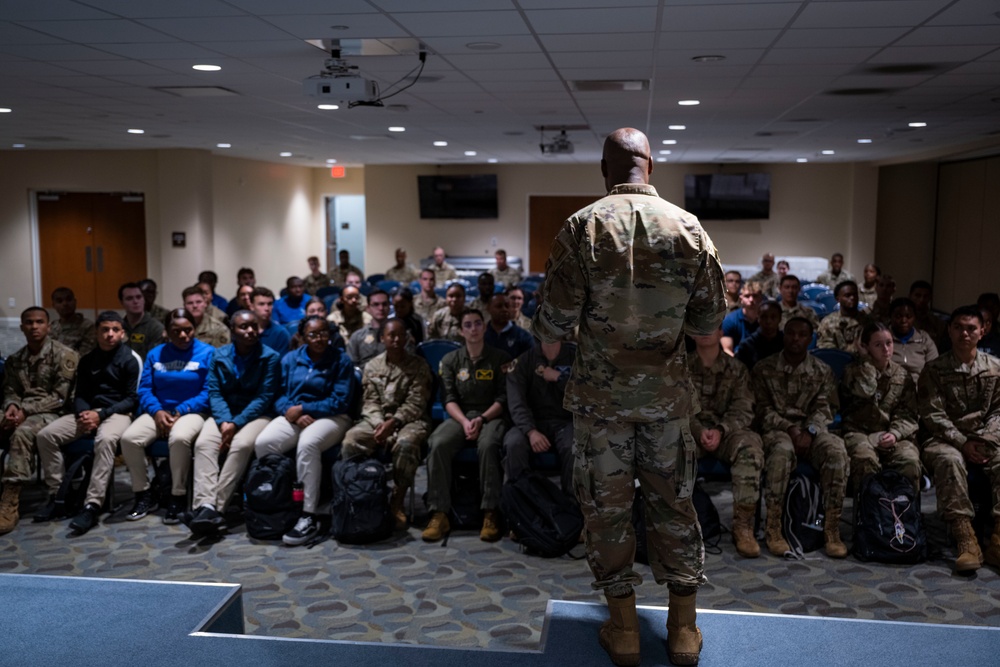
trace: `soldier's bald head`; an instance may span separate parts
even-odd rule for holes
[[[619,183],[648,183],[648,177],[652,170],[652,164],[648,139],[642,132],[633,128],[621,128],[608,135],[604,143],[601,165],[608,189]]]

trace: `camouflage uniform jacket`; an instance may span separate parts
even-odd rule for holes
[[[874,285],[869,289],[865,288],[864,283],[859,283],[858,288],[859,302],[864,304],[870,308],[877,298],[877,293]]]
[[[313,296],[315,296],[319,289],[330,286],[331,284],[329,276],[321,273],[317,276],[310,273],[303,280],[305,292]]]
[[[577,360],[566,393],[565,407],[572,412],[593,418],[643,422],[660,421],[689,414],[692,407],[683,334],[706,335],[717,329],[726,311],[722,269],[713,243],[694,215],[658,197],[655,188],[646,184],[616,184],[606,197],[570,216],[556,237],[546,267],[541,303],[534,316],[532,332],[543,341],[555,342],[579,326]]]
[[[836,383],[831,368],[808,353],[798,366],[791,366],[782,352],[761,360],[755,365],[752,375],[752,385],[756,403],[756,414],[762,431],[786,431],[793,426],[804,428],[812,426],[819,432],[826,432],[839,405]]]
[[[949,351],[936,359],[927,363],[920,377],[918,385],[918,408],[921,421],[932,437],[942,440],[958,448],[962,447],[971,435],[1000,446],[1000,359],[978,352],[972,364],[967,366],[959,361],[953,352]]]
[[[947,347],[950,343],[949,337],[947,331],[948,324],[931,311],[926,316],[916,315],[914,326],[930,336],[940,351],[941,347]]]
[[[509,265],[505,269],[501,270],[495,267],[488,272],[494,277],[495,284],[502,285],[506,288],[516,286],[522,282],[522,271]]]
[[[389,418],[394,418],[402,426],[414,422],[427,420],[428,407],[430,402],[432,381],[429,367],[425,360],[412,354],[407,354],[403,362],[398,365],[387,363],[385,352],[368,361],[364,369],[362,382],[363,400],[361,418],[373,428],[377,427]]]
[[[424,295],[420,293],[414,296],[414,310],[423,320],[429,324],[434,315],[434,313],[445,305],[444,299],[435,294],[433,300],[424,300]]]
[[[61,414],[69,403],[80,357],[73,349],[48,337],[44,342],[38,355],[32,357],[27,345],[6,359],[3,386],[3,411],[16,404],[27,416],[46,413]]]
[[[155,303],[148,312],[151,318],[164,325],[164,322],[170,311],[167,309]]]
[[[368,325],[353,333],[346,343],[346,352],[356,366],[363,367],[375,357],[385,352],[385,348],[382,342],[382,336],[384,325],[376,327],[374,319]],[[415,353],[415,344],[412,335],[408,335],[405,345],[406,351],[411,354]]]
[[[206,313],[202,318],[201,323],[195,328],[195,338],[216,348],[221,347],[230,343],[230,330],[218,320],[210,316]]]
[[[741,307],[739,296],[734,297],[727,292],[726,291],[725,296],[727,307],[727,312],[731,312]]]
[[[464,344],[464,340],[460,334],[461,330],[461,325],[460,318],[453,315],[448,307],[446,306],[436,311],[433,316],[427,334],[427,340],[441,339],[457,341]]]
[[[531,332],[532,320],[519,311],[516,320],[512,320],[515,324],[517,326],[527,331]]]
[[[66,323],[58,319],[52,322],[50,329],[50,337],[73,349],[81,357],[96,347],[96,331],[94,322],[86,318],[80,313],[75,313],[71,323]]]
[[[764,296],[769,299],[773,299],[779,297],[779,275],[773,271],[767,274],[761,271],[748,278],[747,282],[753,281],[760,284]]]
[[[351,272],[356,273],[364,280],[364,274],[359,268],[352,264],[349,264],[347,268],[342,268],[339,264],[329,270],[327,275],[332,284],[345,287],[347,274]]]
[[[692,353],[687,361],[695,395],[698,399],[700,410],[691,421],[692,434],[697,440],[705,429],[719,429],[724,436],[740,430],[749,428],[754,416],[754,398],[751,390],[749,373],[743,363],[720,351],[719,355],[711,367],[705,368],[697,353]]]
[[[477,297],[467,304],[467,309],[474,309],[478,310],[482,313],[485,325],[488,325],[491,319],[488,309],[487,303],[481,297]]]
[[[845,433],[856,432],[871,434],[881,431],[889,431],[899,440],[911,439],[918,429],[916,405],[916,387],[909,373],[900,364],[890,361],[886,371],[878,371],[868,358],[850,364],[846,369],[841,384],[843,428]]]
[[[868,304],[868,308],[866,312],[872,321],[879,322],[888,326],[890,323],[890,317],[889,304],[882,305],[876,299]]]
[[[830,271],[824,272],[817,277],[815,282],[828,286],[831,290],[835,289],[836,285],[845,281],[853,281],[854,279],[852,275],[847,271],[842,269],[839,274],[835,275]]]
[[[441,287],[445,286],[447,281],[457,279],[458,275],[456,269],[446,261],[439,266],[432,262],[427,268],[433,271],[435,275],[435,285]]]
[[[824,318],[819,326],[817,340],[817,347],[821,349],[837,349],[848,352],[855,353],[855,341],[860,339],[862,331],[869,321],[868,315],[860,312],[857,319],[843,315],[840,311],[835,311]]]
[[[783,302],[779,302],[782,313],[780,324],[782,330],[787,322],[794,317],[801,317],[812,323],[814,330],[820,328],[820,321],[814,310],[797,302],[794,307],[788,307]]]
[[[419,279],[419,272],[413,266],[406,264],[401,268],[394,266],[385,271],[385,280],[391,280],[399,282],[402,286],[409,287],[412,282]]]
[[[372,319],[370,314],[364,311],[360,310],[353,316],[349,317],[345,316],[342,310],[334,308],[328,316],[327,320],[338,327],[341,336],[345,344],[349,341],[352,334],[356,331],[370,325]]]
[[[205,316],[209,317],[226,326],[225,323],[228,317],[225,311],[212,304],[209,304],[206,309]]]

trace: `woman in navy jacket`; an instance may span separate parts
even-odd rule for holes
[[[291,546],[303,544],[318,532],[319,524],[316,514],[321,476],[321,458],[323,451],[339,443],[352,423],[351,417],[347,414],[355,393],[353,364],[344,352],[330,343],[330,332],[328,322],[319,316],[309,316],[299,324],[299,333],[306,345],[285,355],[281,363],[281,383],[274,409],[279,416],[272,420],[256,440],[255,449],[258,459],[268,454],[287,452],[296,447],[297,476],[304,489],[303,514],[294,527],[283,536],[283,541]]]

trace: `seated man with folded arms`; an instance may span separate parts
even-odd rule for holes
[[[346,345],[348,355],[354,364],[359,367],[364,367],[368,361],[385,351],[382,333],[383,328],[389,316],[390,309],[389,296],[385,291],[377,289],[369,295],[369,304],[366,313],[370,316],[367,324],[352,334]]]
[[[765,299],[772,299],[778,297],[779,280],[779,276],[773,269],[775,263],[775,259],[773,253],[765,253],[761,259],[762,270],[752,275],[748,280],[757,283],[759,286]]]
[[[429,326],[427,336],[428,340],[443,339],[464,342],[461,326],[461,317],[466,308],[465,303],[465,289],[460,283],[454,283],[447,289],[444,307],[435,312]]]
[[[505,293],[492,294],[487,304],[492,317],[486,323],[485,343],[505,352],[514,359],[534,347],[534,339],[530,333],[509,320],[509,309]]]
[[[77,305],[76,297],[71,289],[67,287],[60,287],[52,292],[52,306],[59,316],[50,326],[50,336],[77,352],[81,357],[95,348],[96,344],[95,324],[76,311]]]
[[[839,304],[839,309],[827,315],[820,324],[817,337],[817,349],[837,349],[854,354],[858,353],[857,343],[865,326],[869,323],[870,317],[858,309],[858,289],[856,283],[850,280],[839,283],[835,288],[834,292]]]
[[[406,350],[408,331],[399,319],[391,318],[381,329],[381,340],[385,351],[372,359],[365,365],[362,380],[363,402],[361,418],[345,435],[341,455],[343,459],[377,456],[379,451],[388,449],[392,457],[392,471],[394,486],[390,500],[390,507],[397,530],[406,529],[407,521],[404,506],[406,492],[413,486],[416,472],[422,458],[422,452],[431,429],[427,413],[431,395],[432,378],[427,362]]]
[[[421,290],[419,294],[415,296],[414,303],[414,310],[424,321],[428,327],[436,311],[445,305],[443,298],[439,297],[435,291],[436,283],[435,272],[430,268],[420,271],[419,279]]]
[[[800,280],[795,276],[790,274],[781,278],[779,287],[780,299],[779,303],[782,311],[781,328],[793,317],[801,317],[810,321],[814,328],[819,327],[820,321],[813,309],[798,303],[798,297],[801,290]]]
[[[141,358],[125,343],[125,333],[121,316],[116,311],[103,311],[97,318],[96,349],[85,355],[80,361],[75,389],[72,413],[60,417],[39,432],[36,439],[49,493],[49,502],[34,518],[37,522],[62,518],[61,507],[56,506],[55,497],[65,473],[62,447],[87,434],[94,434],[93,465],[83,510],[69,525],[75,534],[84,534],[97,524],[101,508],[114,468],[114,460],[121,437],[132,422],[131,415],[138,406],[137,388],[142,366]]]
[[[9,442],[6,460],[0,482],[3,488],[0,498],[0,535],[11,531],[18,525],[20,492],[23,485],[32,481],[34,475],[36,434],[57,419],[65,410],[70,399],[79,361],[78,353],[49,336],[49,315],[45,309],[37,306],[25,309],[20,316],[20,327],[27,344],[6,359],[3,382],[3,413],[0,419],[0,439]]]
[[[305,307],[308,301],[305,295],[305,282],[297,276],[290,276],[286,282],[287,295],[276,300],[273,307],[272,320],[277,324],[283,325],[300,322],[305,316]]]
[[[741,341],[757,330],[760,307],[765,298],[760,283],[753,280],[747,280],[740,289],[740,308],[729,313],[723,320],[721,345],[728,355],[733,356]]]
[[[364,275],[361,269],[350,263],[350,254],[348,250],[344,249],[338,252],[339,264],[329,269],[328,274],[332,284],[344,287],[347,283],[347,277],[349,273],[356,273],[363,281]]]
[[[447,282],[459,278],[455,267],[450,264],[446,261],[446,252],[441,246],[434,248],[432,255],[433,259],[433,263],[428,267],[434,272],[436,284],[444,286]]]
[[[840,537],[840,522],[849,464],[849,458],[843,440],[827,430],[840,403],[834,376],[829,366],[808,353],[812,332],[811,322],[801,318],[794,318],[785,325],[783,352],[760,361],[755,367],[751,378],[756,404],[756,413],[764,444],[766,481],[764,492],[767,510],[766,525],[766,545],[772,554],[781,557],[790,549],[782,534],[782,505],[790,476],[800,457],[820,472],[820,484],[824,498],[826,554],[834,558],[846,558],[847,550]]]
[[[844,256],[840,253],[834,253],[829,262],[829,271],[820,274],[816,279],[816,282],[823,284],[831,289],[835,289],[840,283],[847,281],[854,281],[853,276],[847,271],[843,269],[844,261]]]
[[[230,332],[222,322],[207,315],[206,310],[209,304],[200,286],[196,285],[184,289],[182,294],[184,307],[194,318],[195,334],[196,339],[215,348],[222,347],[230,342]]]
[[[232,344],[221,347],[215,353],[208,369],[208,397],[212,416],[207,418],[194,445],[194,512],[189,526],[195,534],[213,534],[224,525],[223,513],[254,452],[255,439],[265,428],[273,415],[273,406],[280,380],[280,355],[260,342],[258,320],[252,312],[241,309],[232,316]],[[225,461],[220,471],[219,454],[225,454]]]
[[[937,491],[937,506],[943,517],[949,524],[957,543],[956,572],[973,573],[985,562],[1000,568],[1000,435],[1000,360],[977,351],[982,325],[980,309],[975,306],[963,306],[952,313],[948,330],[952,349],[926,364],[918,382],[918,410],[921,421],[929,436],[922,444],[922,461],[932,475]],[[981,551],[972,523],[975,512],[969,496],[967,473],[969,464],[982,466],[992,486],[994,528],[985,555]]]
[[[862,283],[858,285],[859,293],[859,301],[864,304],[869,308],[877,297],[877,283],[882,274],[881,269],[875,264],[870,263],[864,266]]]
[[[139,355],[140,359],[144,361],[149,351],[164,342],[164,326],[162,320],[156,320],[145,309],[145,296],[137,283],[125,283],[118,290],[119,299],[125,312],[123,323],[126,336],[125,340],[129,347]]]
[[[892,361],[904,368],[916,383],[926,363],[938,357],[939,353],[936,345],[929,335],[915,327],[915,305],[909,298],[901,297],[893,301],[890,307],[890,326],[893,339]]]
[[[536,341],[532,348],[517,357],[507,377],[507,402],[511,425],[504,437],[504,470],[508,481],[513,481],[530,470],[530,454],[554,450],[558,457],[561,470],[561,488],[566,495],[576,501],[573,479],[574,458],[573,453],[574,440],[572,414],[563,407],[566,387],[574,360],[574,349],[561,342],[547,343]]]
[[[754,417],[754,398],[750,386],[750,375],[743,364],[722,352],[720,342],[722,330],[716,330],[713,334],[693,337],[695,344],[695,354],[688,355],[688,370],[700,410],[690,421],[692,435],[697,443],[699,459],[709,455],[731,466],[733,501],[733,518],[732,539],[738,553],[745,558],[757,558],[761,553],[754,534],[755,509],[760,493],[760,481],[764,460],[763,444],[759,435],[749,429]]]
[[[274,296],[272,291],[265,287],[255,287],[251,295],[251,302],[252,310],[256,316],[260,331],[259,336],[261,343],[270,348],[282,356],[289,350],[291,337],[285,327],[272,323]]]
[[[466,310],[461,317],[461,335],[465,343],[461,348],[445,355],[441,362],[442,399],[449,418],[437,427],[429,438],[428,471],[428,507],[433,514],[421,537],[426,541],[434,542],[442,539],[450,530],[448,512],[451,508],[452,465],[455,454],[465,446],[476,445],[478,455],[481,501],[484,517],[479,539],[491,542],[501,538],[497,514],[502,482],[500,451],[506,427],[503,416],[506,400],[506,381],[504,368],[511,360],[507,353],[484,344],[484,320],[478,311]]]
[[[320,262],[318,256],[310,256],[307,260],[309,268],[309,272],[303,280],[305,293],[311,296],[316,296],[318,290],[330,286],[330,280],[329,276],[320,270]]]
[[[759,318],[759,328],[748,337],[743,340],[737,348],[735,358],[742,362],[751,371],[757,362],[767,357],[781,352],[784,346],[781,325],[782,311],[779,302],[769,301],[761,304]]]

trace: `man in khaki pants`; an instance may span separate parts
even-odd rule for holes
[[[94,462],[83,511],[69,525],[75,534],[84,534],[96,525],[105,493],[113,472],[115,452],[122,435],[131,422],[131,414],[138,402],[136,390],[142,363],[139,357],[125,342],[126,336],[122,317],[113,310],[100,313],[96,323],[97,348],[85,355],[80,361],[72,413],[60,417],[38,433],[36,440],[49,492],[49,501],[33,519],[37,522],[60,518],[65,510],[56,503],[55,495],[63,480],[64,464],[61,447],[89,433],[94,433]]]

